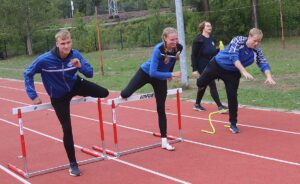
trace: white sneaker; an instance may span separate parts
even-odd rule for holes
[[[167,138],[162,138],[162,142],[161,146],[162,148],[167,150],[170,151],[174,151],[175,149],[175,147],[174,147],[168,143]]]

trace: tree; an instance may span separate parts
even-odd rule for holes
[[[258,25],[258,17],[257,10],[258,0],[251,0],[252,8],[252,18],[253,26],[256,28],[260,27]]]
[[[13,36],[14,37],[20,37],[26,44],[26,50],[28,55],[32,55],[33,53],[32,35],[35,30],[47,28],[51,24],[51,20],[55,19],[59,13],[56,7],[59,0],[48,1],[48,0],[44,1],[36,0],[13,0],[15,1],[7,0],[0,0],[1,7],[0,8],[0,17],[2,17],[0,21],[2,26],[1,28],[2,32]]]
[[[100,8],[100,12],[103,13],[108,11],[107,6],[107,0],[73,0],[74,4],[74,8],[76,12],[80,12],[83,16],[89,16],[94,15],[95,11],[95,6],[99,6]]]
[[[209,16],[209,9],[210,11],[209,4],[209,0],[204,0],[202,1],[203,5],[204,14],[207,16]]]
[[[204,12],[205,17],[206,16],[209,16],[210,6],[209,8],[210,4],[209,6],[209,0],[188,0],[186,3],[186,4],[194,9],[195,7],[196,11]]]
[[[231,40],[234,35],[240,35],[247,34],[248,31],[252,26],[248,23],[251,22],[251,8],[249,8],[251,4],[250,0],[247,3],[243,1],[239,0],[220,0],[218,1],[210,1],[210,7],[212,11],[212,13],[210,13],[210,20],[212,23],[214,27],[214,34],[217,35],[226,43],[226,42]],[[216,36],[214,37],[218,39]]]

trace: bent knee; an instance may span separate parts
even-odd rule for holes
[[[106,88],[103,93],[103,96],[104,98],[108,96],[109,94],[109,92]]]
[[[121,96],[123,98],[127,98],[131,96],[131,93],[125,91],[121,91],[120,97]]]
[[[204,83],[200,80],[198,78],[196,85],[197,83],[198,88],[202,88],[205,87]]]

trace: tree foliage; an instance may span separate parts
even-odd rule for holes
[[[95,6],[97,6],[101,13],[107,13],[107,0],[74,0],[75,15],[70,24],[71,10],[70,0],[46,0],[42,1],[38,0],[0,0],[0,52],[5,39],[10,55],[29,53],[30,43],[32,43],[32,51],[36,53],[42,52],[49,49],[54,45],[53,36],[58,29],[62,27],[73,27],[71,30],[74,40],[75,47],[83,51],[88,52],[97,49],[97,42],[96,25],[95,20],[91,22],[86,21],[85,16],[94,16]],[[148,13],[152,15],[146,19],[106,26],[107,25],[101,24],[101,44],[103,48],[117,48],[143,46],[152,46],[161,40],[160,36],[162,29],[168,26],[176,27],[176,22],[175,5],[174,0],[117,0],[118,4],[119,12],[135,10],[148,10]],[[198,32],[198,24],[204,20],[208,20],[212,23],[214,37],[218,40],[223,40],[226,44],[233,36],[240,35],[246,35],[249,29],[253,26],[252,21],[252,0],[183,0],[184,19],[186,43],[190,44],[192,40]],[[263,31],[265,37],[276,37],[280,35],[279,0],[257,0],[258,24]],[[284,27],[287,36],[300,36],[300,1],[296,0],[281,0],[283,3]],[[161,13],[161,8],[168,8],[168,12]]]
[[[14,40],[19,40],[17,44],[24,45],[27,50],[27,54],[32,54],[32,35],[38,30],[43,28],[47,28],[52,22],[52,20],[56,20],[56,18],[59,13],[56,8],[58,0],[49,1],[31,0],[16,0],[12,1],[8,0],[0,0],[1,7],[0,12],[0,18],[1,16],[0,23],[1,33],[6,35]],[[21,46],[15,46],[19,48]]]

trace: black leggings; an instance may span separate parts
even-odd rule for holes
[[[159,122],[159,126],[161,135],[161,137],[166,137],[167,131],[167,122],[165,110],[165,103],[167,95],[167,81],[165,80],[161,80],[154,78],[152,78],[140,68],[133,77],[125,89],[121,91],[121,97],[123,98],[127,98],[131,96],[134,92],[146,84],[149,83],[151,84],[154,90],[156,101],[157,110]]]
[[[218,65],[214,59],[212,59],[207,66],[200,77],[197,80],[197,85],[200,91],[201,90],[205,90],[205,87],[214,80],[218,78],[224,81],[227,95],[229,111],[229,122],[232,124],[236,124],[237,122],[238,100],[237,97],[237,91],[239,86],[239,82],[241,77],[241,75],[239,71],[229,71],[225,70]]]
[[[70,163],[75,162],[76,162],[74,143],[73,139],[71,122],[70,111],[70,102],[72,98],[73,97],[77,95],[86,97],[87,96],[95,97],[98,98],[102,98],[107,97],[109,93],[108,90],[94,83],[88,81],[79,77],[72,91],[63,97],[58,99],[55,99],[51,98],[51,103],[54,108],[54,109],[62,127],[63,131],[63,140],[65,149]]]
[[[219,95],[217,89],[216,84],[214,79],[213,81],[211,81],[208,85],[210,89],[210,92],[211,96],[217,105],[218,107],[222,105],[222,103],[220,101]],[[200,104],[205,92],[207,86],[205,86],[204,89],[199,90],[199,89],[198,87],[196,101],[195,103],[198,104]],[[199,75],[200,74],[202,74],[204,69],[206,68],[198,68]]]

